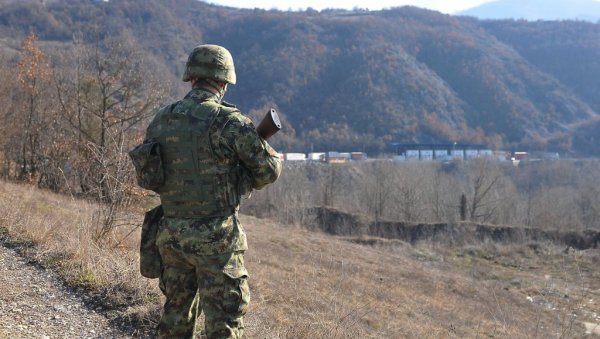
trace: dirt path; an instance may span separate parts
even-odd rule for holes
[[[124,338],[128,336],[111,327],[107,318],[86,306],[78,295],[63,285],[52,273],[31,265],[22,257],[13,250],[5,247],[0,242],[0,338]]]

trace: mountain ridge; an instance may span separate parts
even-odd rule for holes
[[[567,1],[563,0],[495,0],[466,10],[460,11],[455,14],[462,15],[473,16],[482,19],[522,19],[534,21],[537,20],[582,20],[594,22],[600,20],[600,2],[593,0],[571,0]]]
[[[409,6],[379,11],[318,11],[290,12],[225,8],[192,0],[126,0],[118,2],[82,2],[54,1],[43,6],[33,2],[17,3],[0,8],[0,38],[22,37],[28,31],[35,31],[46,44],[69,44],[75,31],[93,37],[95,26],[100,36],[119,36],[131,40],[162,69],[161,76],[173,86],[173,98],[182,95],[187,89],[179,80],[188,53],[197,43],[221,43],[233,53],[240,82],[230,88],[226,99],[237,104],[244,112],[257,115],[269,106],[277,106],[289,129],[272,141],[283,151],[363,150],[372,153],[390,152],[389,142],[463,142],[486,143],[493,148],[516,148],[565,151],[581,154],[600,154],[591,138],[597,133],[596,118],[600,109],[597,79],[600,75],[600,24],[572,21],[553,22],[481,21],[466,17],[456,17]]]

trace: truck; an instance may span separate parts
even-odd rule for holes
[[[454,149],[450,151],[450,157],[455,160],[464,160],[465,156],[464,155],[464,151],[461,149]]]
[[[419,158],[419,151],[417,150],[407,150],[405,153],[405,159],[408,160],[418,160]]]
[[[478,150],[474,149],[468,149],[466,150],[465,151],[465,160],[469,160],[477,158],[479,155],[479,154]]]
[[[367,158],[366,153],[362,152],[351,152],[351,160],[355,161],[359,161],[366,160]]]
[[[444,161],[448,160],[448,150],[444,150],[434,150],[434,159],[442,161]]]
[[[420,150],[419,155],[420,160],[433,160],[434,156],[432,155],[434,154],[433,150]]]
[[[323,152],[310,152],[312,153],[308,153],[307,160],[316,161],[324,161],[325,155],[325,153]]]
[[[288,161],[305,161],[306,159],[306,154],[302,153],[285,153],[285,160]]]

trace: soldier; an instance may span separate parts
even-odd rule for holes
[[[228,85],[237,83],[232,56],[224,47],[213,45],[199,45],[189,55],[182,81],[191,82],[191,91],[181,100],[159,110],[147,129],[146,140],[153,139],[159,143],[164,172],[164,183],[156,190],[160,196],[164,216],[159,225],[156,242],[162,263],[159,286],[166,298],[163,315],[158,326],[158,338],[193,338],[195,334],[196,318],[203,310],[205,317],[205,331],[208,338],[241,338],[244,330],[243,319],[249,304],[248,272],[245,267],[243,254],[247,247],[246,236],[238,217],[239,201],[253,189],[259,189],[275,181],[281,173],[281,162],[276,152],[256,131],[250,119],[240,113],[238,109],[222,100]]]

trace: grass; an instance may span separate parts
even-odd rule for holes
[[[581,337],[585,335],[585,323],[600,323],[600,282],[598,249],[582,251],[566,251],[551,244],[499,245],[488,243],[467,247],[449,247],[426,241],[413,246],[403,242],[366,238],[338,238],[263,219],[241,216],[251,246],[246,255],[252,295],[250,310],[245,320],[247,338],[258,338],[560,338]],[[32,244],[21,251],[41,264],[59,273],[65,281],[86,291],[93,303],[100,303],[115,322],[138,328],[137,336],[149,332],[158,318],[162,301],[156,280],[145,279],[138,274],[139,230],[127,235],[142,219],[141,211],[130,212],[126,219],[135,221],[118,229],[102,247],[92,240],[95,204],[53,194],[29,187],[0,182],[0,208],[6,212],[0,218],[0,234],[8,232],[11,241]]]

